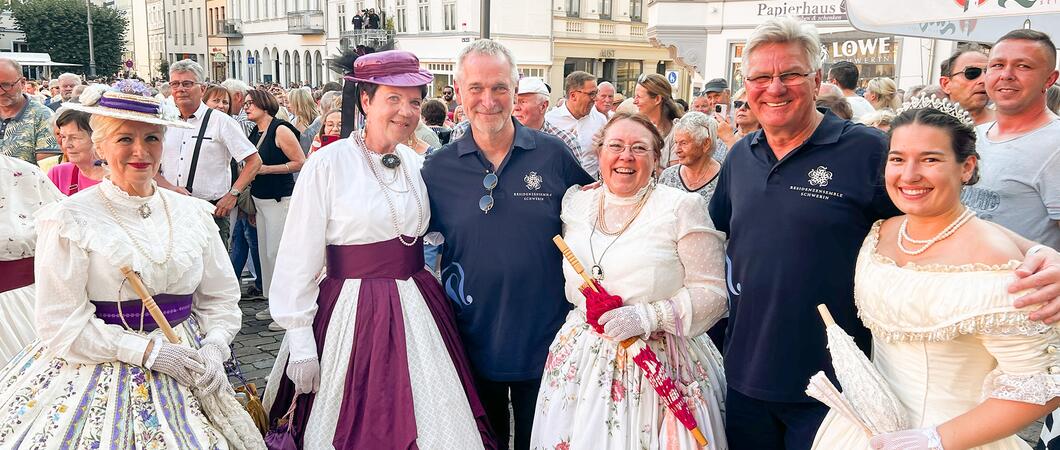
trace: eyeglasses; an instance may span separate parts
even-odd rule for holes
[[[187,80],[182,81],[174,81],[170,82],[170,87],[180,87],[184,89],[189,89],[199,84],[198,82]]]
[[[590,98],[595,98],[598,94],[598,90],[595,90],[588,92],[577,90],[573,92],[578,92],[583,94],[589,97]]]
[[[968,81],[974,80],[981,76],[984,73],[985,69],[981,67],[969,66],[964,69],[963,71],[955,72],[950,77],[960,74],[964,76]]]
[[[737,101],[733,101],[733,108],[737,110],[746,107],[750,108],[747,102],[743,101],[735,100]]]
[[[799,84],[807,77],[817,73],[815,72],[809,72],[805,73],[797,72],[786,72],[775,76],[771,75],[763,75],[744,78],[749,86],[756,88],[765,88],[772,84],[773,79],[779,79],[783,85],[790,86],[794,86]]]
[[[653,152],[652,148],[646,144],[638,142],[626,145],[622,142],[617,140],[609,141],[604,144],[604,148],[608,151],[614,154],[622,154],[627,148],[636,156],[643,156]]]
[[[21,77],[12,82],[4,83],[0,83],[0,91],[1,89],[5,93],[9,91],[24,80],[25,79]]]
[[[491,172],[487,172],[482,182],[483,186],[487,191],[486,195],[482,196],[479,201],[479,208],[487,215],[494,205],[494,199],[492,195],[492,191],[498,185],[498,178],[496,174]]]

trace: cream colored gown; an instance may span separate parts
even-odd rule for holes
[[[1006,292],[1014,277],[1017,260],[1001,266],[972,265],[956,266],[931,265],[899,267],[889,258],[876,253],[880,222],[876,222],[859,253],[855,278],[855,295],[860,317],[873,334],[873,363],[904,406],[911,428],[935,426],[971,410],[988,397],[1039,404],[1044,404],[1060,393],[1060,334],[1055,327],[1027,320],[1028,309],[1018,310],[1011,305],[1020,295]],[[868,449],[868,438],[850,422],[832,412],[826,417],[814,441],[813,449],[836,450]],[[992,450],[1031,449],[1020,437],[1011,436],[978,448]]]

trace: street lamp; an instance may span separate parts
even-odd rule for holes
[[[90,58],[89,65],[88,78],[96,78],[96,65],[94,57],[93,37],[92,30],[91,5],[89,0],[85,0],[86,2],[87,21],[88,31],[89,56]]]

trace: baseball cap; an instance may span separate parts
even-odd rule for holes
[[[547,95],[551,94],[550,93],[548,88],[541,78],[535,77],[522,77],[519,81],[517,94],[537,93]]]

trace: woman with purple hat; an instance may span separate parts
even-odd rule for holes
[[[231,427],[210,421],[189,389],[194,386],[196,396],[230,389],[222,364],[229,356],[229,344],[240,328],[239,287],[212,217],[212,204],[157,187],[153,177],[158,173],[165,127],[187,127],[185,123],[168,116],[142,83],[125,80],[111,88],[93,85],[80,95],[80,103],[63,106],[91,114],[92,139],[109,172],[101,182],[64,201],[44,207],[36,213],[37,242],[35,259],[36,299],[35,325],[40,339],[13,359],[0,374],[0,448],[97,448],[102,443],[113,448],[264,448],[263,442],[233,442],[225,438]],[[137,272],[182,341],[176,344],[167,342],[119,270],[128,265]]]
[[[358,82],[358,105],[365,117],[365,128],[318,151],[305,165],[296,184],[276,264],[270,306],[273,319],[288,331],[268,383],[265,402],[274,420],[293,410],[292,426],[300,448],[371,449],[460,449],[495,448],[454,323],[455,317],[436,279],[424,269],[422,238],[431,217],[426,189],[419,174],[423,158],[403,143],[417,123],[427,84],[433,79],[412,53],[401,51],[387,51],[358,57],[347,82]]]

